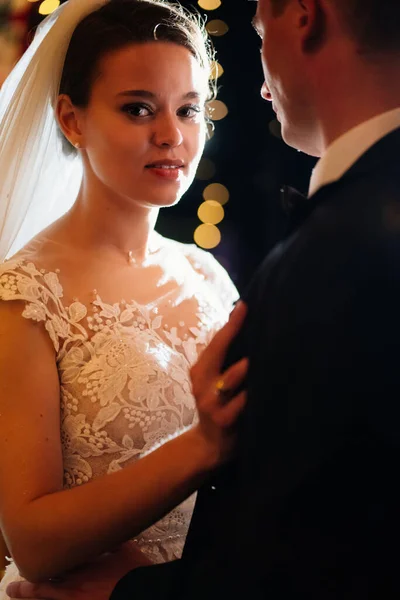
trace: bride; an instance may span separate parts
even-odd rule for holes
[[[21,575],[33,582],[56,578],[73,569],[125,545],[125,573],[135,566],[179,558],[194,504],[193,493],[209,472],[224,461],[232,448],[232,425],[244,404],[244,395],[236,395],[229,405],[229,418],[216,390],[225,386],[234,391],[246,375],[246,360],[232,367],[221,379],[218,366],[205,374],[201,392],[196,393],[198,413],[190,382],[190,368],[216,332],[226,321],[238,294],[223,268],[207,252],[163,238],[154,229],[160,208],[174,205],[191,185],[204,147],[211,56],[205,35],[196,20],[187,13],[160,0],[68,0],[41,25],[32,44],[3,87],[0,96],[0,260],[8,259],[0,265],[0,523],[13,560],[2,582],[1,598],[7,598],[5,587]],[[232,320],[232,336],[240,325],[243,309]]]

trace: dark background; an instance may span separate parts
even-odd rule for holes
[[[307,193],[309,179],[315,160],[286,146],[279,136],[279,125],[275,120],[271,106],[261,98],[260,91],[263,81],[260,54],[261,41],[250,24],[256,10],[256,2],[245,0],[222,0],[222,5],[218,10],[208,11],[201,10],[195,1],[180,0],[185,7],[199,10],[208,20],[221,19],[229,25],[229,32],[225,36],[213,38],[218,60],[225,70],[219,81],[219,98],[228,106],[229,114],[225,119],[216,122],[215,136],[206,144],[205,157],[215,163],[215,173],[209,180],[197,179],[191,189],[176,207],[161,211],[157,228],[160,233],[184,242],[193,243],[193,233],[200,223],[196,211],[203,200],[202,193],[207,184],[216,182],[224,184],[230,190],[230,202],[224,206],[226,212],[224,221],[218,226],[222,234],[221,244],[211,251],[227,268],[241,292],[246,285],[254,270],[274,244],[282,238],[287,224],[287,219],[280,202],[280,188],[284,183]],[[34,3],[30,17],[29,28],[35,27],[41,18],[37,13],[38,3]]]

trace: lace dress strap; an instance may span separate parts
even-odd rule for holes
[[[67,308],[62,304],[63,289],[59,281],[58,272],[50,272],[37,268],[34,263],[23,260],[16,260],[12,259],[0,265],[0,301],[20,301],[24,302],[22,317],[43,324],[52,342],[57,356],[57,360],[61,358],[67,343],[77,336],[81,339],[87,337],[86,331],[79,323],[87,313],[86,307],[78,302],[72,304]]]

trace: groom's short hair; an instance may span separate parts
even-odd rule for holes
[[[329,0],[337,9],[341,17],[344,26],[359,45],[360,53],[365,54],[400,53],[400,0]],[[270,0],[277,16],[282,13],[291,0]]]

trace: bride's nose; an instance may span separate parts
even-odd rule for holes
[[[177,147],[181,145],[183,141],[183,137],[179,122],[175,115],[164,115],[156,121],[153,133],[153,142],[160,147]]]

